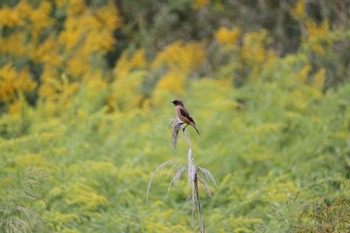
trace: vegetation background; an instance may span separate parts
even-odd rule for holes
[[[171,130],[166,125],[175,115],[170,101],[182,97],[196,120],[201,136],[190,130],[196,164],[211,170],[219,187],[211,187],[213,198],[206,197],[204,187],[200,189],[206,232],[350,232],[350,83],[350,3],[346,0],[269,0],[249,1],[227,0],[127,1],[97,0],[2,0],[0,6],[0,232],[63,232],[67,233],[90,232],[199,232],[199,227],[195,220],[192,225],[191,206],[186,204],[189,190],[185,178],[166,196],[171,170],[165,170],[162,177],[156,177],[151,187],[149,205],[145,205],[147,184],[153,172],[162,162],[173,159],[186,164],[187,149],[185,139],[180,136],[178,148],[174,150],[171,145]]]

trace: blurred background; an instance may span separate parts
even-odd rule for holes
[[[192,221],[186,174],[167,196],[168,184],[177,170],[169,167],[153,180],[147,207],[146,202],[147,185],[155,169],[163,162],[173,160],[186,165],[188,148],[184,137],[180,135],[177,149],[172,148],[169,121],[176,117],[171,101],[179,98],[183,100],[196,122],[201,135],[188,127],[192,142],[195,164],[211,171],[219,186],[211,185],[212,198],[207,197],[204,187],[200,187],[204,225],[207,232],[350,232],[350,226],[350,83],[350,2],[346,0],[260,0],[256,1],[222,0],[133,1],[113,0],[1,0],[0,8],[0,232],[183,232],[199,232],[196,213]]]

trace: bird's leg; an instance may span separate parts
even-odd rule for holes
[[[180,122],[179,125],[183,125],[184,123],[185,122]],[[184,128],[181,127],[183,131],[184,131]]]
[[[183,131],[184,132],[186,128],[188,125],[188,124],[182,129]]]

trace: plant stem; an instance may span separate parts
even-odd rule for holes
[[[190,138],[185,128],[183,131],[189,148],[188,155],[188,178],[192,193],[193,203],[197,202],[197,206],[199,217],[200,227],[201,233],[204,233],[204,226],[202,218],[200,203],[199,197],[198,182],[197,173],[196,168],[194,163],[194,159],[192,155],[192,150]],[[193,205],[193,212],[194,210],[194,203]],[[196,198],[196,201],[193,199]]]
[[[194,182],[196,194],[197,206],[199,218],[200,226],[201,233],[202,233],[206,232],[204,230],[204,226],[202,218],[200,202],[199,196],[198,185],[197,173],[195,173],[195,178]]]

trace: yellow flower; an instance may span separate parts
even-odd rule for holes
[[[280,125],[273,123],[266,123],[261,125],[256,128],[256,133],[260,135],[267,135],[271,133],[274,133],[278,131],[280,127]]]
[[[312,67],[310,66],[312,65],[307,64],[309,65],[305,65],[302,70],[298,73],[298,77],[297,77],[300,82],[301,83],[306,84],[307,80],[308,80],[308,76],[310,72]]]
[[[175,71],[169,71],[161,78],[157,84],[156,89],[157,90],[161,90],[173,93],[176,97],[176,95],[180,96],[184,94],[185,88],[185,77],[180,75]]]
[[[268,56],[269,55],[265,48],[269,38],[267,34],[267,31],[263,29],[258,32],[254,32],[245,34],[243,40],[243,45],[241,49],[241,55],[242,59],[246,61],[248,63],[254,63],[263,64]],[[271,56],[273,56],[273,53],[270,53]]]
[[[53,67],[59,67],[62,65],[62,61],[59,55],[59,44],[54,38],[51,38],[47,39],[43,42],[37,47],[33,47],[30,52],[30,56],[32,60],[38,63],[41,63],[49,65]]]
[[[27,106],[28,106],[26,101],[23,95],[20,95],[19,98],[9,105],[9,113],[11,116],[12,117],[21,117],[22,113],[27,110]]]
[[[21,0],[15,8],[18,13],[18,14],[21,18],[25,20],[30,18],[33,10],[28,0]]]
[[[130,64],[129,62],[128,55],[125,51],[120,57],[118,60],[118,61],[115,66],[113,71],[115,78],[120,79],[122,79],[127,76],[128,73],[131,68],[129,65]]]
[[[55,0],[56,5],[58,8],[62,8],[66,6],[68,4],[69,0]]]
[[[215,36],[216,40],[221,44],[227,46],[231,46],[235,44],[239,37],[240,33],[240,29],[238,28],[232,29],[234,30],[229,30],[229,29],[225,27],[221,27],[216,31]]]
[[[86,8],[85,1],[83,0],[70,0],[68,6],[68,16],[72,16],[82,14],[86,11],[87,7]]]
[[[300,90],[295,90],[295,91],[291,93],[291,100],[293,104],[293,106],[300,110],[304,110],[307,106],[307,101],[306,101],[304,92]]]
[[[323,20],[321,24],[317,25],[313,20],[307,20],[305,24],[306,26],[307,36],[308,40],[311,44],[312,50],[321,55],[325,55],[325,51],[320,42],[320,39],[324,38],[329,32],[329,22],[326,18],[325,20]]]
[[[74,77],[80,77],[82,76],[89,71],[90,66],[88,61],[89,57],[83,56],[82,50],[80,49],[81,50],[77,51],[75,55],[67,61],[67,68],[70,74]]]
[[[91,187],[82,183],[76,183],[70,186],[69,188],[69,192],[67,192],[65,202],[66,200],[66,204],[71,205],[77,205],[81,207],[81,209],[86,211],[86,213],[95,211],[101,206],[107,206],[108,202],[107,198],[97,193],[97,191]]]
[[[113,32],[115,29],[120,27],[121,25],[122,20],[117,8],[113,2],[114,1],[108,1],[107,5],[102,7],[99,9],[97,11],[95,15],[97,20],[102,24],[103,28],[107,29],[109,32]]]
[[[193,43],[187,43],[185,47],[182,55],[184,58],[188,57],[189,59],[189,61],[183,65],[188,68],[188,72],[193,69],[198,69],[205,58],[206,54],[205,48],[204,48],[203,44],[195,42],[191,42]]]
[[[110,103],[115,103],[120,109],[125,110],[129,110],[136,107],[139,107],[142,99],[142,94],[140,91],[140,89],[144,79],[146,76],[144,71],[136,71],[128,72],[122,71],[122,74],[118,73],[118,77],[112,82],[111,86],[113,94],[108,97]]]
[[[58,95],[57,91],[59,83],[57,80],[61,77],[60,76],[55,68],[49,65],[45,64],[43,70],[42,74],[40,78],[41,82],[42,82],[39,88],[39,96],[48,99],[53,99],[51,100],[58,98],[59,95]]]
[[[84,109],[80,108],[79,108],[77,112],[77,115],[80,120],[82,120],[86,119],[87,115],[86,111]]]
[[[316,89],[320,91],[324,90],[323,89],[326,76],[326,72],[324,68],[322,68],[312,77],[312,81],[311,86]]]
[[[23,44],[25,40],[26,35],[19,31],[20,32],[15,32],[11,34],[7,37],[4,37],[0,39],[0,53],[2,53],[8,55],[13,55],[17,57],[21,57],[26,55],[27,51]]]
[[[45,219],[47,219],[47,222],[51,224],[49,225],[52,226],[53,230],[56,231],[64,233],[79,233],[80,231],[73,229],[68,229],[70,228],[66,226],[69,225],[76,225],[71,223],[79,222],[80,218],[78,214],[68,213],[62,213],[57,211],[51,210],[53,211],[49,211],[45,212]],[[63,192],[60,188],[55,188],[50,191],[49,195],[55,197],[55,195],[57,196]],[[59,194],[57,194],[53,193],[55,192]]]
[[[22,24],[22,21],[18,13],[18,11],[12,9],[5,5],[0,11],[0,28],[5,27],[13,28]]]
[[[186,43],[180,41],[176,41],[168,46],[161,52],[157,56],[152,63],[153,69],[157,69],[163,66],[167,66],[171,69],[176,69],[183,75],[188,75],[191,70],[199,68],[200,64],[204,60],[205,56],[205,50],[202,44],[194,42]]]
[[[91,54],[93,52],[102,52],[100,53],[111,51],[111,50],[116,43],[116,41],[112,35],[112,33],[110,33],[106,30],[98,31],[93,30],[86,36],[86,40],[82,46],[87,52],[87,54]]]
[[[83,19],[79,18],[68,17],[65,22],[65,28],[63,32],[59,35],[59,42],[64,45],[65,45],[65,47],[68,52],[72,50],[74,48],[81,37],[82,32],[83,34],[82,28],[83,28],[80,22]]]
[[[113,71],[114,74],[116,78],[121,79],[128,76],[128,73],[132,71],[134,68],[139,69],[146,68],[147,64],[145,57],[145,53],[144,49],[140,49],[134,53],[130,59],[127,52],[124,52],[119,59]]]
[[[294,194],[298,192],[298,187],[297,187],[290,181],[285,181],[281,179],[277,181],[276,182],[276,183],[267,187],[266,188],[266,192],[267,196],[265,196],[269,199],[274,200],[281,203],[285,202],[288,200],[290,200],[291,196],[296,195]]]
[[[42,1],[37,9],[33,10],[32,11],[29,19],[31,22],[30,24],[26,24],[30,31],[31,29],[32,42],[36,43],[39,39],[39,37],[42,32],[45,28],[51,27],[54,21],[53,19],[50,15],[52,10],[52,7],[50,3],[46,1]]]
[[[133,56],[130,61],[130,66],[134,68],[144,68],[148,65],[147,64],[145,57],[145,50],[143,49],[139,49]]]
[[[86,93],[85,95],[87,99],[91,99],[92,100],[97,99],[100,94],[101,96],[101,92],[102,92],[107,89],[108,83],[102,77],[102,72],[94,71],[96,72],[90,72],[84,77],[85,79],[85,83]]]
[[[293,17],[299,21],[302,21],[306,19],[307,15],[305,9],[305,0],[298,0],[297,4],[296,4],[294,9],[292,9],[291,13]]]
[[[318,38],[325,35],[329,32],[329,23],[327,19],[325,19],[318,25],[312,20],[307,20],[306,23],[307,34],[309,39],[313,39]]]
[[[16,94],[20,93],[27,92],[34,90],[36,86],[35,82],[31,80],[29,73],[27,69],[24,69],[19,72],[17,72],[10,62],[4,66],[0,68],[0,102],[10,102],[10,101],[15,99],[16,98]]]
[[[162,67],[164,64],[168,64],[169,66],[173,66],[179,63],[181,58],[180,57],[181,49],[183,42],[181,41],[177,41],[169,45],[161,52],[160,52],[154,60],[152,65],[154,69]]]
[[[196,9],[200,9],[205,7],[211,2],[208,0],[194,0],[193,4],[193,8]]]

